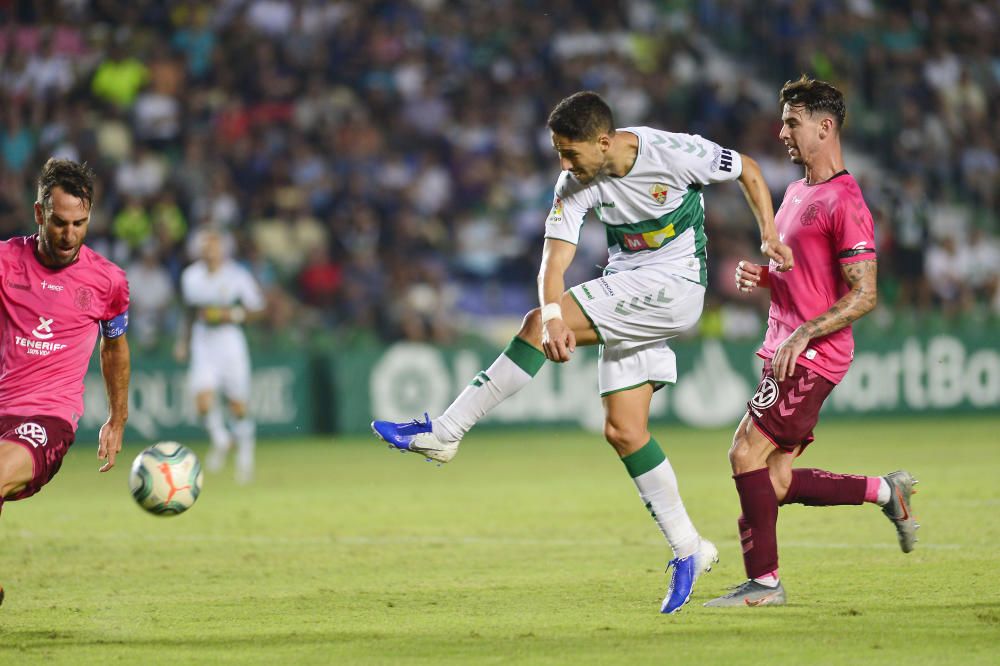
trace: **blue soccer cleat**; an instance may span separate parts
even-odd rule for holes
[[[433,432],[431,420],[425,412],[423,422],[416,420],[404,423],[376,420],[371,423],[371,428],[375,435],[395,448],[404,451],[414,452],[424,456],[428,459],[441,463],[447,463],[457,454],[459,442],[446,442],[439,439]]]
[[[668,563],[668,569],[672,566],[673,570],[667,594],[661,607],[661,613],[670,614],[677,612],[689,601],[696,581],[701,574],[710,571],[714,563],[719,561],[717,547],[709,541],[701,538],[698,550],[693,554],[684,558],[675,558]]]

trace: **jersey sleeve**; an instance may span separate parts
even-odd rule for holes
[[[834,199],[833,208],[830,215],[832,240],[838,261],[843,265],[876,258],[873,218],[858,189],[854,187],[845,191],[842,195]]]
[[[264,309],[265,305],[265,300],[262,292],[257,282],[249,271],[244,269],[240,271],[242,275],[241,283],[240,304],[247,310],[256,312]]]
[[[677,175],[690,184],[705,185],[736,180],[742,173],[742,158],[739,152],[728,148],[724,148],[714,142],[697,135],[674,133],[665,133],[656,140],[663,140],[669,156],[672,168]]]
[[[128,328],[128,311],[130,298],[128,281],[125,272],[116,267],[112,274],[112,283],[104,310],[100,320],[100,329],[102,337],[111,339],[120,337],[126,333]]]
[[[117,268],[113,272],[112,283],[105,309],[101,319],[104,321],[108,321],[128,311],[130,298],[128,281],[125,272]]]
[[[580,234],[584,219],[589,207],[585,201],[583,192],[573,187],[569,172],[563,172],[560,177],[555,187],[553,204],[545,223],[545,237],[569,242],[575,245],[579,242]]]

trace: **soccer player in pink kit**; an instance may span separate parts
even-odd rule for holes
[[[99,471],[110,471],[121,448],[128,407],[127,398],[130,370],[130,356],[126,336],[129,296],[125,271],[83,245],[90,218],[93,195],[93,173],[87,167],[68,160],[49,159],[41,171],[34,210],[37,234],[0,242],[0,456],[0,505],[32,496],[53,478],[74,438],[83,409],[84,380],[97,334],[101,333],[100,360],[109,402],[109,416],[99,432],[98,458],[106,461]]]
[[[848,371],[854,348],[851,323],[873,309],[876,303],[876,262],[873,221],[856,181],[844,168],[839,135],[846,114],[842,93],[830,84],[805,77],[785,84],[780,95],[783,125],[778,137],[785,143],[792,161],[805,167],[805,178],[790,184],[775,218],[778,233],[797,259],[794,271],[779,272],[741,260],[734,275],[739,289],[747,294],[757,287],[770,288],[771,304],[765,341],[758,354],[765,362],[761,381],[736,432],[729,455],[743,514],[737,521],[748,580],[728,594],[704,604],[711,607],[777,605],[786,603],[785,591],[779,579],[776,524],[779,505],[794,503],[816,506],[876,503],[894,524],[903,553],[912,551],[917,526],[908,506],[915,481],[905,470],[882,477],[855,476],[814,469],[793,469],[793,463],[811,441],[822,402]]]

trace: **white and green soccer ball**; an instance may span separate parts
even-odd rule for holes
[[[174,515],[184,512],[194,504],[200,493],[203,477],[201,464],[194,452],[177,442],[169,441],[155,444],[142,451],[134,460],[129,476],[129,485],[132,496],[143,509],[158,515]]]

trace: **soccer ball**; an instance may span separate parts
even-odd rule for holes
[[[184,512],[194,504],[200,492],[203,479],[201,464],[194,452],[179,443],[170,441],[158,443],[143,450],[134,460],[129,476],[129,485],[132,496],[143,509],[158,515],[174,515]]]

